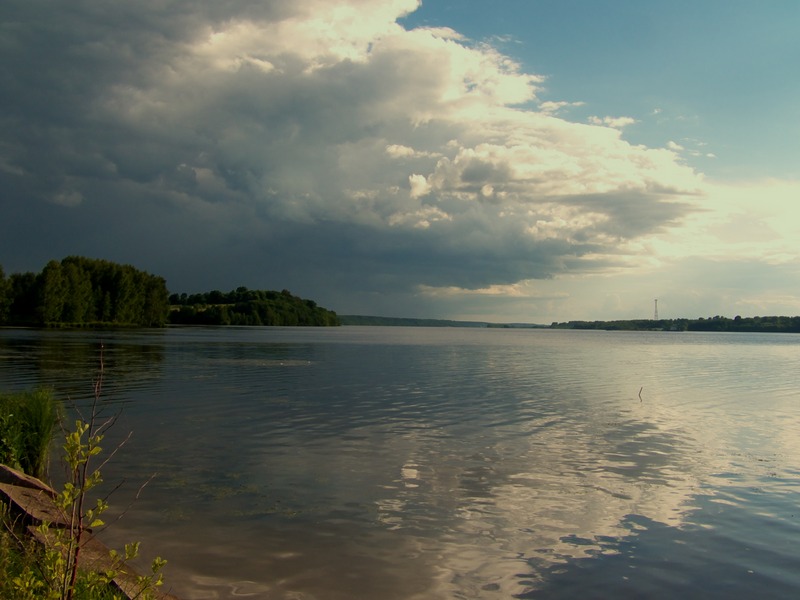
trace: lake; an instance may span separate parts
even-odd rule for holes
[[[797,598],[800,593],[800,336],[792,334],[739,334],[448,328],[343,327],[339,328],[181,328],[112,332],[0,329],[0,389],[5,391],[51,385],[70,411],[88,411],[102,348],[104,366],[101,414],[118,418],[103,444],[109,450],[132,434],[102,472],[109,488],[124,483],[110,498],[112,524],[101,536],[112,547],[139,539],[144,557],[164,556],[168,586],[183,599],[262,598],[273,600],[414,600],[539,598]]]

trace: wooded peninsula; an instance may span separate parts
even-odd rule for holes
[[[171,307],[169,322],[173,324],[274,326],[337,326],[341,324],[336,313],[319,306],[312,300],[303,299],[293,295],[288,290],[276,291],[261,291],[240,287],[230,292],[224,293],[217,290],[199,294],[173,294],[168,297]]]
[[[336,313],[318,306],[314,301],[301,299],[287,291],[259,291],[240,287],[228,293],[215,291],[199,294],[169,294],[165,279],[127,265],[71,255],[60,261],[50,260],[40,273],[15,273],[7,277],[0,265],[0,325],[43,327],[161,327],[171,324],[230,325],[332,326],[341,324]]]

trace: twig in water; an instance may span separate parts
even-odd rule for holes
[[[642,395],[643,385],[640,389],[638,395],[641,403],[643,401],[642,397],[641,393]]]

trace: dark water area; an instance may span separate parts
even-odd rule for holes
[[[112,546],[139,539],[145,558],[157,554],[168,558],[167,583],[183,600],[224,598],[405,600],[539,598],[797,598],[800,587],[800,336],[792,334],[747,334],[347,327],[328,329],[274,328],[173,328],[157,331],[75,332],[0,329],[0,390],[51,385],[69,410],[87,410],[103,347],[104,385],[100,403],[105,415],[119,415],[105,442],[108,449],[133,434],[103,471],[109,487],[125,483],[111,498],[112,518],[124,512],[101,536]]]

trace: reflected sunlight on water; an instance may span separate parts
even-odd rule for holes
[[[141,539],[145,548],[169,558],[168,581],[182,598],[403,599],[609,596],[725,598],[794,597],[800,589],[798,482],[800,418],[798,410],[799,335],[587,332],[534,330],[369,328],[328,329],[187,328],[153,332],[103,332],[106,362],[106,407],[123,412],[112,436],[135,435],[107,468],[106,481],[140,482],[159,472],[129,513],[104,534],[111,544]],[[93,332],[0,331],[0,387],[8,389],[47,383],[79,406],[89,398],[100,344]]]

